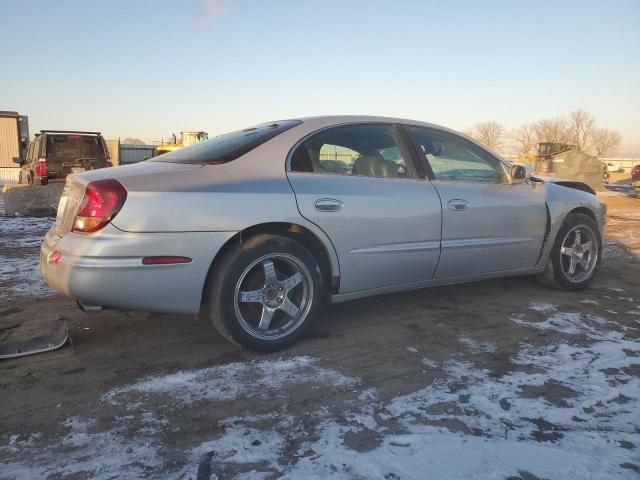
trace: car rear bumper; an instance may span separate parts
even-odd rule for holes
[[[41,273],[46,282],[57,291],[84,304],[101,306],[109,308],[143,310],[158,312],[196,313],[200,310],[203,287],[209,268],[217,252],[236,232],[128,233],[109,225],[96,234],[88,235],[69,233],[60,238],[55,232],[55,227],[48,232],[41,247],[40,264]],[[166,265],[142,265],[143,256],[187,256],[192,262]],[[55,264],[51,260],[54,252],[59,252],[59,260]]]

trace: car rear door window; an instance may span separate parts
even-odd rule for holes
[[[415,174],[402,145],[397,129],[393,124],[353,124],[330,128],[319,132],[304,140],[294,151],[291,157],[291,171],[387,178],[413,178]]]
[[[424,127],[408,126],[410,133],[426,163],[431,169],[436,180],[473,182],[478,183],[505,183],[505,174],[500,161],[473,143],[459,136],[450,133]]]

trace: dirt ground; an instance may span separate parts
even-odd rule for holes
[[[121,478],[330,478],[347,479],[479,478],[531,480],[545,478],[640,478],[640,201],[622,187],[602,193],[610,208],[604,259],[592,286],[586,292],[570,293],[547,289],[531,278],[511,278],[383,296],[329,307],[310,338],[281,354],[259,355],[230,346],[203,320],[190,316],[108,312],[84,314],[71,302],[29,279],[38,278],[30,266],[37,257],[38,237],[48,228],[47,220],[0,220],[4,258],[0,258],[0,339],[17,339],[66,323],[71,330],[72,344],[54,352],[0,362],[0,478],[102,479]],[[23,278],[14,273],[21,269],[31,272]]]

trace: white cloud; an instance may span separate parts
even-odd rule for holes
[[[225,8],[221,0],[199,0],[199,10],[197,18],[197,23],[204,28],[210,28],[217,19],[225,13]]]

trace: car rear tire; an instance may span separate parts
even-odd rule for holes
[[[265,353],[286,349],[303,337],[310,329],[324,302],[324,288],[321,270],[314,256],[299,242],[284,236],[262,234],[253,237],[227,252],[217,264],[211,274],[205,292],[206,311],[210,320],[222,336],[233,343],[252,350]]]
[[[572,213],[566,218],[555,239],[546,269],[538,278],[540,282],[548,286],[565,290],[576,291],[585,289],[591,282],[598,268],[602,255],[602,241],[597,223],[588,215],[577,213]]]

